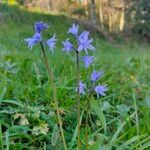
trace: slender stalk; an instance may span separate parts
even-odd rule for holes
[[[54,76],[52,72],[48,63],[48,59],[47,59],[45,50],[43,45],[41,41],[40,43],[41,49],[43,54],[44,60],[46,66],[46,70],[47,69],[50,80],[51,85],[52,87],[53,93],[53,97],[55,105],[55,107],[57,114],[58,121],[60,128],[61,135],[64,147],[65,150],[67,150],[66,141],[65,142],[64,132],[62,126],[61,116],[60,116],[58,104],[57,97],[57,92],[54,82]]]
[[[80,79],[79,74],[79,53],[80,52],[76,51],[76,57],[77,71],[77,108],[78,114],[77,118],[78,122],[78,133],[77,146],[77,150],[80,150],[81,148],[81,144],[80,141],[81,143],[80,138],[80,100],[79,85],[80,80],[79,77]]]
[[[2,135],[3,137],[2,132],[1,121],[0,124],[0,149],[3,150],[3,138]]]
[[[86,117],[86,120],[85,120],[85,149],[88,150],[88,119],[89,119],[89,111],[90,111],[90,99],[92,95],[92,90],[90,92],[89,96],[87,97],[87,103],[86,103],[85,108],[86,108],[86,116],[85,116]],[[92,89],[92,88],[91,88]]]
[[[88,119],[90,106],[89,102],[90,104],[90,99],[88,97],[87,101],[87,105],[86,110],[87,108],[86,112],[86,116],[85,127],[85,149],[88,150]]]

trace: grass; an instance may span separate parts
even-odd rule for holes
[[[35,13],[28,12],[23,8],[1,4],[0,7],[0,107],[0,147],[4,149],[16,150],[29,149],[37,149],[41,150],[46,149],[50,150],[63,149],[57,125],[57,120],[52,99],[52,95],[48,77],[43,62],[39,45],[35,46],[32,51],[28,49],[24,41],[25,38],[30,36],[34,33],[33,26],[34,22],[41,20],[50,24],[50,29],[43,34],[44,38],[49,38],[55,32],[59,40],[57,47],[54,53],[47,51],[47,55],[50,61],[55,77],[55,82],[58,92],[59,106],[61,106],[61,113],[63,121],[63,127],[65,130],[65,137],[67,141],[67,146],[72,150],[76,148],[77,124],[76,120],[77,112],[76,101],[75,82],[76,76],[73,62],[70,57],[61,51],[61,41],[67,38],[67,30],[73,22],[65,16]],[[150,114],[150,79],[149,75],[150,71],[150,49],[149,45],[145,43],[132,41],[125,43],[123,41],[111,43],[93,34],[94,40],[96,62],[92,69],[103,70],[105,74],[100,81],[101,84],[107,84],[108,88],[107,96],[101,97],[97,100],[95,96],[91,104],[89,124],[89,143],[91,143],[90,150],[106,149],[127,150],[149,150],[150,146],[150,122],[149,118]],[[83,110],[81,117],[82,122],[81,135],[84,150],[85,115]],[[91,69],[89,71],[82,69],[82,80],[89,82]],[[85,100],[86,99],[82,98],[82,108],[84,108]],[[48,127],[49,131],[47,132]]]

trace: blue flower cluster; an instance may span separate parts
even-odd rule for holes
[[[69,29],[67,33],[69,33],[73,35],[75,37],[77,44],[75,45],[68,39],[62,42],[63,46],[62,51],[66,52],[68,54],[72,51],[74,51],[78,53],[82,51],[85,51],[86,55],[80,58],[81,62],[82,60],[86,69],[87,68],[94,62],[94,57],[88,55],[88,50],[94,51],[95,49],[96,48],[92,45],[93,39],[91,38],[89,38],[89,32],[85,31],[79,34],[79,26],[74,24],[69,28]],[[48,24],[44,23],[41,20],[40,22],[36,22],[34,25],[35,34],[31,37],[26,38],[25,41],[28,45],[29,48],[32,49],[32,47],[36,44],[41,42],[46,44],[52,51],[55,47],[57,39],[55,34],[49,39],[46,41],[42,42],[42,31],[48,28],[49,27]],[[102,77],[103,73],[104,72],[94,70],[91,75],[91,82],[92,82],[94,86],[96,82],[97,81]],[[97,96],[102,95],[100,96],[105,96],[105,92],[107,91],[107,87],[104,85],[97,85],[99,86],[95,86],[94,90],[96,92]],[[80,81],[79,84],[79,93],[84,95],[85,93],[86,85]]]
[[[74,46],[68,38],[67,40],[62,42],[63,46],[63,49],[61,49],[67,53],[67,54],[72,51],[80,52],[85,50],[86,56],[84,56],[79,60],[82,60],[84,63],[85,68],[88,68],[94,61],[94,57],[88,55],[88,50],[90,50],[94,51],[95,49],[96,48],[92,45],[93,39],[89,39],[89,32],[85,31],[80,34],[79,33],[79,26],[74,24],[70,27],[68,32],[66,33],[70,33],[75,37],[77,44]],[[104,93],[108,90],[106,86],[104,85],[98,85],[91,89],[93,89],[99,98],[99,95],[103,96],[107,95]],[[95,85],[96,81],[97,81],[103,76],[103,72],[102,71],[98,71],[94,70],[91,75],[91,79],[92,85]],[[83,95],[85,94],[86,86],[81,80],[79,83],[79,93]]]
[[[100,96],[98,95],[105,96],[106,96],[105,92],[108,90],[106,86],[107,85],[98,85],[93,88],[93,86],[94,86],[96,81],[97,81],[102,77],[103,73],[104,72],[94,70],[91,75],[92,87],[91,89],[93,93],[93,89],[97,95],[98,98]],[[81,80],[79,86],[79,93],[83,95],[85,94],[86,87],[85,82],[84,84]]]
[[[29,48],[32,49],[32,47],[36,44],[41,42],[42,40],[42,31],[48,28],[49,27],[45,22],[44,24],[41,20],[40,22],[37,22],[34,24],[35,34],[31,37],[26,38],[25,40],[27,43]],[[52,37],[45,42],[43,43],[46,43],[51,50],[53,50],[55,46],[57,40],[55,36],[55,35],[54,33],[53,37]]]
[[[77,40],[78,46],[76,49],[71,42],[70,42],[68,38],[66,41],[62,42],[63,46],[64,46],[63,50],[67,52],[67,53],[73,50],[73,49],[78,51],[79,52],[84,50],[86,53],[87,54],[88,54],[87,50],[89,49],[90,50],[95,50],[95,47],[91,44],[93,41],[93,39],[89,39],[89,32],[86,31],[82,32],[79,36],[78,33],[78,29],[79,29],[78,25],[73,24],[72,26],[67,33],[70,33],[75,36],[76,40]]]

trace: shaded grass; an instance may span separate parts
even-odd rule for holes
[[[56,123],[56,118],[51,97],[51,90],[49,86],[49,82],[42,60],[39,45],[35,46],[31,52],[25,44],[24,39],[29,36],[32,36],[34,31],[33,26],[34,22],[41,20],[50,24],[50,27],[43,35],[45,39],[49,38],[55,32],[59,40],[57,47],[54,53],[47,51],[48,57],[53,68],[56,80],[55,81],[58,91],[59,104],[62,110],[63,124],[65,131],[67,141],[69,147],[76,125],[76,108],[75,77],[74,63],[71,59],[72,55],[69,56],[61,52],[61,40],[67,39],[67,31],[72,22],[66,16],[56,16],[48,14],[32,13],[16,6],[1,5],[0,8],[0,89],[0,115],[2,127],[2,132],[3,138],[0,133],[0,141],[4,138],[3,147],[11,147],[11,149],[25,149],[37,148],[42,149],[46,145],[47,149],[62,149],[59,137],[55,146],[52,146],[51,141],[53,129]],[[98,116],[97,111],[91,110],[91,117],[89,122],[90,126],[90,141],[98,142],[94,147],[110,149],[117,149],[118,146],[123,149],[143,149],[147,144],[149,148],[149,137],[150,131],[149,120],[150,110],[149,95],[150,79],[149,75],[150,71],[150,49],[148,44],[142,43],[117,43],[119,42],[109,43],[95,35],[93,35],[96,48],[95,56],[96,58],[96,62],[90,71],[83,69],[82,74],[82,80],[88,82],[90,77],[90,73],[92,69],[103,70],[105,75],[100,81],[101,84],[107,84],[109,91],[107,92],[107,96],[99,99],[98,103],[102,108],[105,116],[107,129],[106,134]],[[37,125],[41,126],[45,123],[49,124],[49,131],[47,135],[40,134],[38,135],[34,135],[32,129]],[[19,120],[14,119],[15,114],[20,114],[18,113],[25,114],[30,124],[22,126],[19,124]],[[84,125],[85,117],[83,114],[82,121],[82,138],[84,142]],[[85,99],[82,97],[82,107],[84,107]],[[35,114],[39,114],[39,116],[35,118]],[[11,103],[5,100],[12,100]],[[100,138],[102,141],[97,140]]]

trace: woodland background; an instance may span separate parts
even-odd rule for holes
[[[56,14],[62,13],[68,16],[78,19],[80,23],[84,24],[89,28],[97,32],[100,32],[102,35],[111,40],[112,39],[108,36],[111,35],[122,35],[125,37],[130,37],[134,35],[136,36],[134,37],[141,36],[145,39],[150,39],[150,1],[148,0],[17,0],[20,4],[25,6],[27,8],[32,11],[37,10],[45,12],[45,13],[48,12]],[[8,0],[8,3],[15,3],[15,1],[13,0]]]

